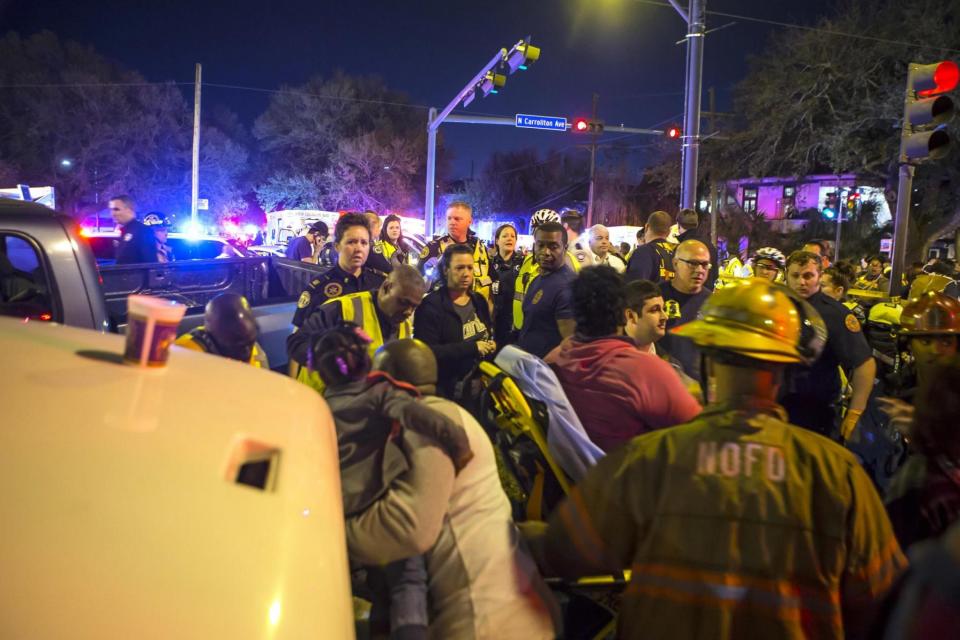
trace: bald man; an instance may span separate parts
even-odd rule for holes
[[[590,228],[590,249],[592,253],[593,261],[593,265],[606,265],[611,267],[619,273],[624,273],[626,266],[624,260],[617,255],[611,252],[610,234],[608,228],[603,225],[598,224]]]
[[[673,257],[673,268],[675,275],[672,280],[660,284],[667,316],[666,336],[658,342],[658,349],[665,352],[682,367],[684,373],[701,383],[701,377],[699,351],[691,340],[671,334],[671,329],[696,319],[702,305],[712,292],[705,285],[712,265],[708,247],[698,240],[687,240],[678,245]]]

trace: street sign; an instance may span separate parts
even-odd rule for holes
[[[516,114],[515,126],[518,128],[525,128],[560,131],[567,131],[567,119],[563,117],[546,116],[523,114]]]
[[[198,210],[209,210],[209,200],[205,198],[197,198],[197,206]]]
[[[880,241],[880,252],[885,253],[890,253],[892,249],[892,238],[882,238]]]

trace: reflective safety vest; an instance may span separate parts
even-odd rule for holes
[[[190,350],[207,353],[224,357],[218,350],[204,326],[201,326],[177,338],[174,344]],[[269,369],[269,364],[266,356],[259,344],[255,343],[252,350],[248,364],[257,368]]]
[[[373,299],[372,293],[367,291],[349,294],[327,301],[323,306],[339,303],[343,321],[356,323],[370,336],[371,342],[368,348],[368,353],[372,359],[374,354],[385,342],[383,332]],[[319,375],[315,372],[309,371],[307,367],[301,366],[296,379],[322,393],[325,386]],[[399,325],[397,339],[404,339],[412,337],[412,322],[408,319]]]
[[[381,246],[383,256],[389,260],[392,256],[398,250],[395,246],[389,242],[387,242],[380,240],[375,241]]]
[[[516,278],[513,302],[513,328],[518,331],[522,329],[524,316],[522,306],[525,293],[532,282],[539,274],[539,266],[534,259],[534,255],[531,253],[525,257]],[[568,250],[565,257],[565,264],[572,268],[575,273],[580,271],[581,267],[580,261]]]

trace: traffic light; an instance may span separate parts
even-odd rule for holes
[[[826,195],[824,206],[821,212],[824,218],[831,220],[835,219],[838,211],[838,196],[837,192],[831,192]]]
[[[484,98],[491,93],[498,94],[498,89],[502,88],[506,82],[506,76],[498,74],[493,71],[488,71],[479,86]]]
[[[677,125],[670,125],[664,132],[665,137],[672,140],[677,140],[681,138],[682,132],[681,128]]]
[[[539,59],[540,55],[540,48],[521,41],[508,56],[506,60],[507,71],[512,74],[519,70],[526,70],[528,66]]]
[[[924,65],[913,63],[909,65],[905,98],[899,162],[904,163],[943,158],[948,152],[951,142],[945,126],[954,116],[955,108],[953,100],[945,94],[956,89],[960,80],[960,69],[954,61],[943,61]]]
[[[594,120],[586,118],[575,118],[571,126],[571,131],[575,133],[594,133],[599,134],[603,132],[604,124],[601,120]]]
[[[861,195],[857,192],[851,192],[847,198],[846,206],[847,210],[852,212],[856,210],[860,202]]]

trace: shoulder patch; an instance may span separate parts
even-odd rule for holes
[[[383,248],[381,244],[378,243],[373,245],[373,252],[378,254],[382,254],[383,252]]]
[[[425,259],[429,256],[430,252],[430,248],[428,244],[421,250],[420,255],[420,259]]]
[[[305,308],[309,305],[311,300],[311,294],[307,291],[303,291],[298,301],[298,308],[301,309]]]
[[[343,288],[341,284],[334,282],[326,285],[323,290],[324,295],[328,298],[334,298],[340,296],[343,290]]]
[[[541,299],[542,299],[543,295],[543,290],[538,290],[540,291],[537,291],[533,298],[531,302],[531,304],[538,304]]]
[[[847,313],[845,320],[845,325],[848,330],[855,333],[861,331],[861,326],[859,322],[856,317],[851,313]]]

